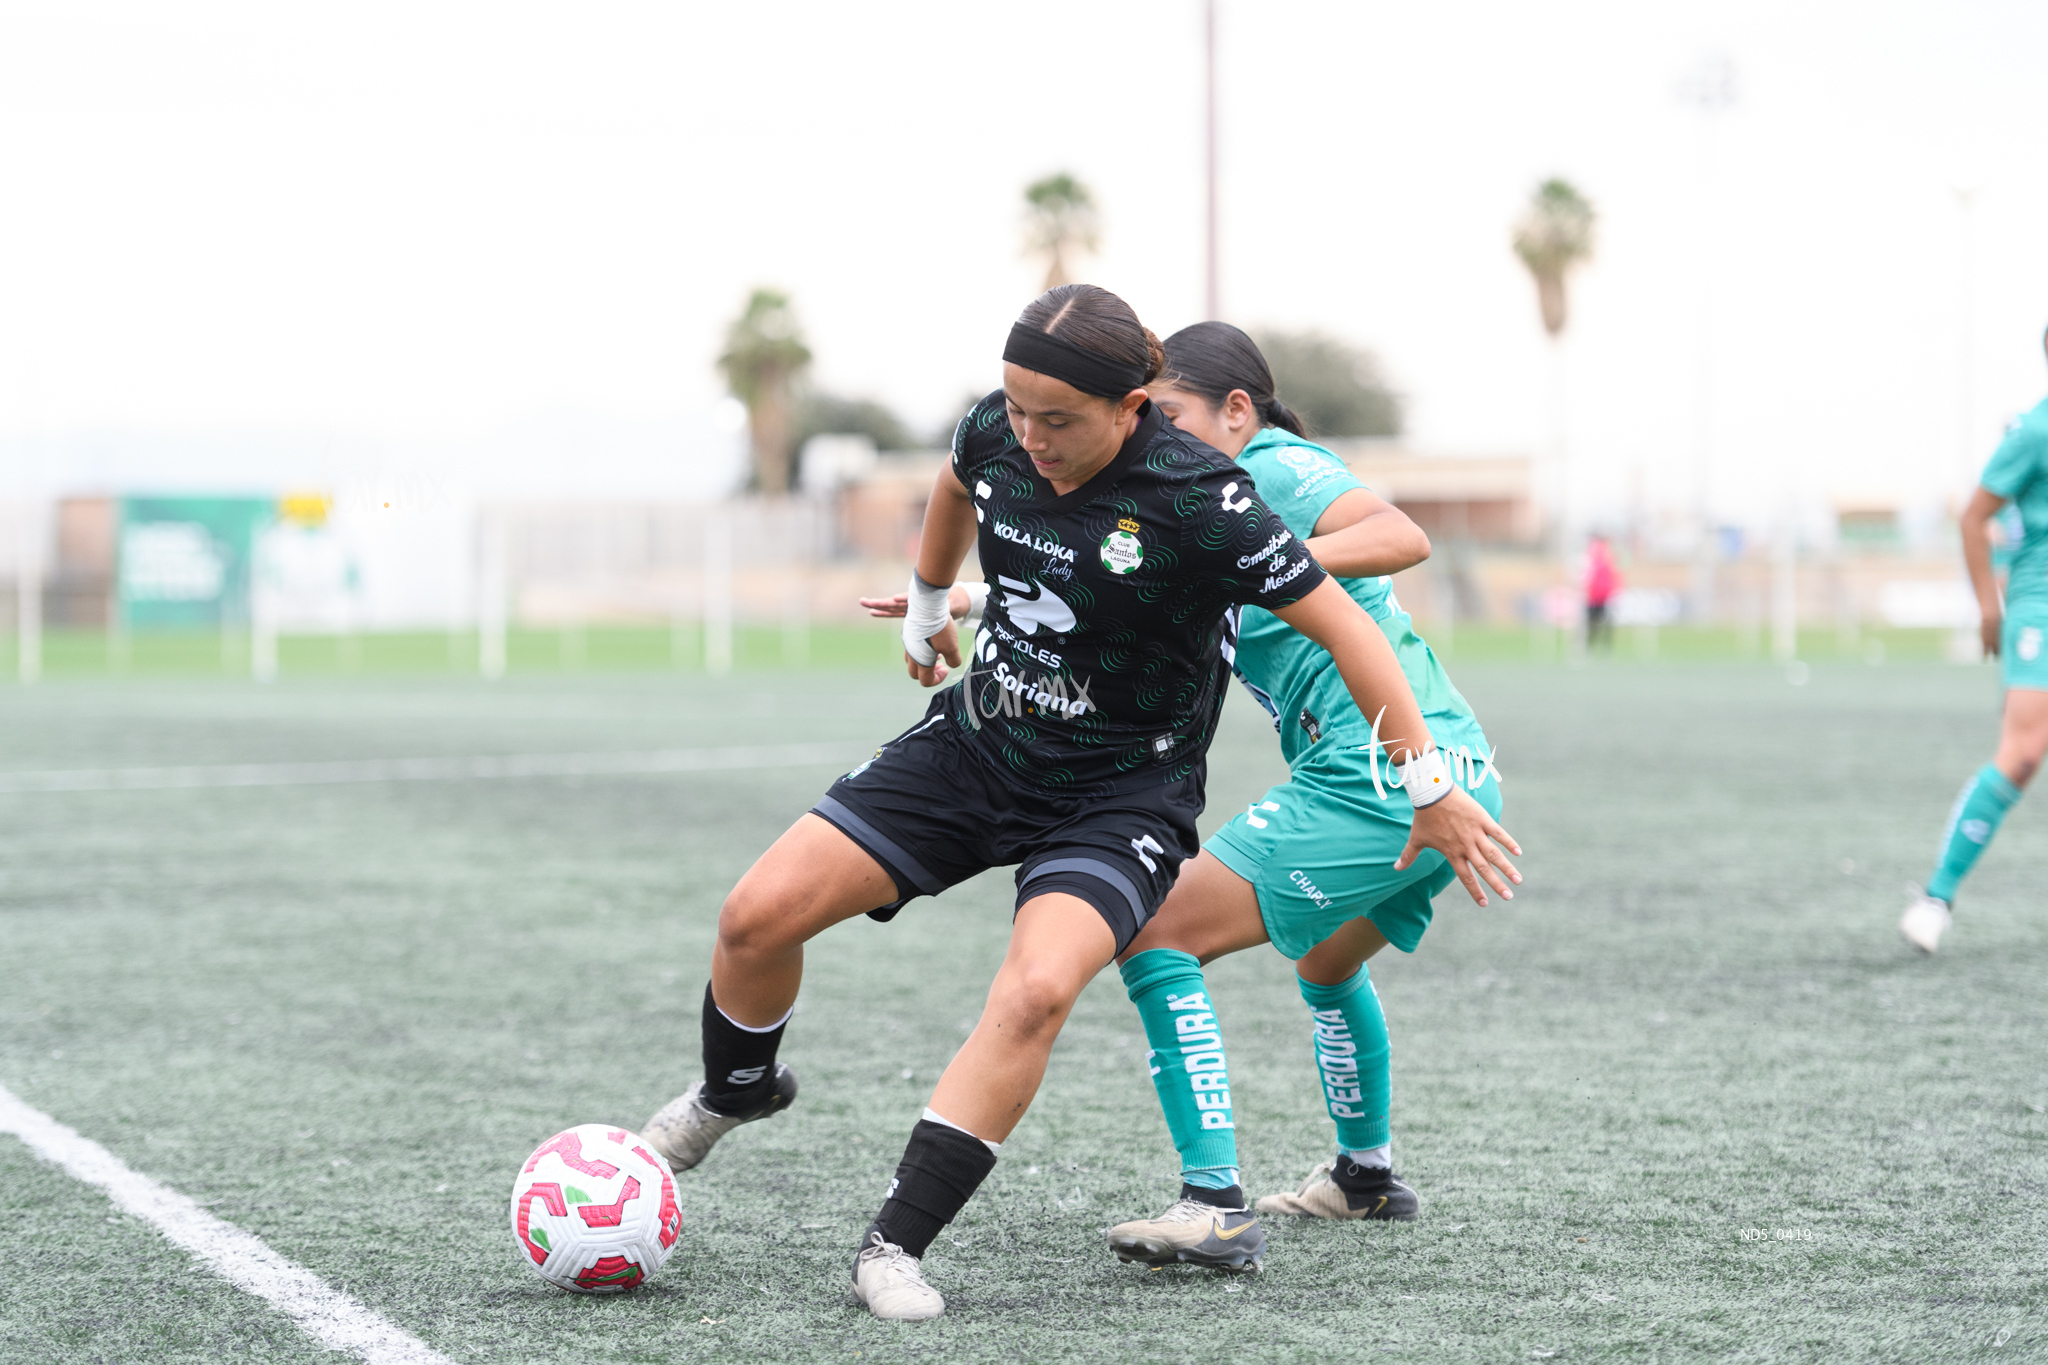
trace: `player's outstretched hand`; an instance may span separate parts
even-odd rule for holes
[[[1482,907],[1489,904],[1481,878],[1507,900],[1514,897],[1508,883],[1520,884],[1522,877],[1506,855],[1523,853],[1516,841],[1492,819],[1477,801],[1461,788],[1433,804],[1415,813],[1409,841],[1394,865],[1395,870],[1406,869],[1424,849],[1434,849],[1444,855],[1475,902]]]
[[[871,617],[884,618],[900,618],[907,615],[908,598],[907,594],[899,593],[889,597],[864,597],[857,599],[860,606],[866,609]]]
[[[889,597],[864,597],[857,599],[859,605],[868,610],[870,616],[880,618],[901,618],[907,615],[908,595],[900,593]],[[970,602],[966,592],[956,585],[949,594],[948,604],[952,615],[957,619],[964,619],[969,612]]]
[[[2002,614],[1985,613],[1980,622],[1980,636],[1986,657],[1994,659],[1999,657],[2000,653],[2002,628]]]

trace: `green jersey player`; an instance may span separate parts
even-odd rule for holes
[[[1412,953],[1431,920],[1431,900],[1457,877],[1482,906],[1485,890],[1475,871],[1415,846],[1410,793],[1390,789],[1378,728],[1342,692],[1327,655],[1261,610],[1244,610],[1234,663],[1240,678],[1273,717],[1291,775],[1219,830],[1185,868],[1158,916],[1119,958],[1124,981],[1147,1031],[1154,1083],[1182,1164],[1181,1196],[1163,1216],[1112,1227],[1108,1241],[1123,1260],[1227,1265],[1228,1245],[1245,1232],[1221,1024],[1201,967],[1218,956],[1267,941],[1294,962],[1337,1150],[1296,1189],[1259,1199],[1258,1212],[1342,1219],[1412,1219],[1420,1200],[1391,1168],[1389,1034],[1365,961],[1389,943]],[[1453,778],[1498,819],[1501,803],[1493,751],[1472,712],[1391,592],[1389,574],[1427,556],[1427,541],[1406,518],[1366,490],[1331,452],[1302,438],[1298,421],[1276,398],[1268,365],[1248,336],[1227,324],[1207,321],[1167,340],[1169,380],[1148,390],[1174,423],[1233,457],[1252,475],[1269,506],[1382,628],[1440,748],[1454,757]]]
[[[2001,661],[2005,699],[2000,737],[1994,757],[1966,781],[1951,810],[1936,866],[1924,890],[1908,907],[1899,926],[1909,942],[1932,954],[1949,924],[1956,890],[2048,753],[2048,578],[2048,398],[2011,423],[1962,516],[1961,530],[1967,568],[1980,606],[1982,647]],[[1993,562],[1988,525],[2017,511],[2021,534],[2011,556],[2002,600]]]

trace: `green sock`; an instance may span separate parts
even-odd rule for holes
[[[1390,1072],[1390,1043],[1384,1015],[1366,967],[1362,963],[1355,977],[1335,986],[1314,984],[1297,977],[1298,988],[1314,1017],[1314,1044],[1327,1108],[1336,1125],[1340,1149],[1357,1154],[1389,1146]]]
[[[1130,998],[1139,1011],[1150,1047],[1151,1074],[1175,1146],[1181,1157],[1183,1183],[1211,1189],[1227,1189],[1238,1184],[1237,1159],[1227,1068],[1219,1026],[1198,960],[1177,950],[1155,949],[1132,956],[1120,969]]]
[[[2007,812],[2018,800],[2021,792],[1992,764],[1986,764],[1963,786],[1952,809],[1936,868],[1926,887],[1926,894],[1947,903],[1953,900],[1956,889],[1989,842]]]

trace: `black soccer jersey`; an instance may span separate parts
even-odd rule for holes
[[[1001,390],[979,402],[956,429],[952,467],[975,506],[981,567],[990,587],[983,628],[963,682],[952,691],[951,714],[997,765],[1027,785],[1060,792],[1110,791],[1185,778],[1199,769],[1213,734],[1228,679],[1226,616],[1237,605],[1285,608],[1319,585],[1326,575],[1258,495],[1250,477],[1221,453],[1174,427],[1148,401],[1135,431],[1108,466],[1074,491],[1061,496],[1037,471],[1011,431]]]

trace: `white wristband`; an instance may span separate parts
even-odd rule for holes
[[[943,629],[951,620],[949,608],[950,585],[935,587],[925,583],[914,571],[907,592],[907,609],[902,632],[906,654],[919,665],[929,667],[936,663],[939,655],[928,639]]]
[[[964,581],[956,585],[965,592],[968,599],[968,609],[964,619],[971,621],[985,616],[986,604],[989,594],[989,586],[986,582]]]
[[[1434,804],[1448,796],[1455,786],[1441,749],[1432,747],[1418,757],[1414,757],[1399,769],[1400,784],[1407,793],[1414,809],[1419,810]]]

